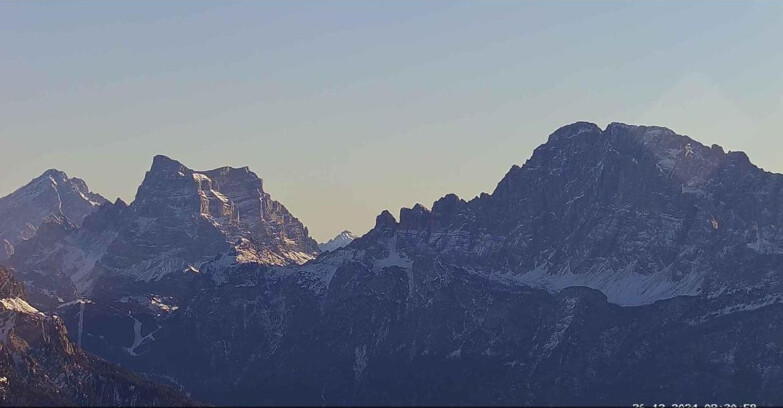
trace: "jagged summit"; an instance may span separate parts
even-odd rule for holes
[[[558,129],[549,136],[548,142],[556,142],[575,137],[575,136],[583,134],[596,134],[600,135],[602,131],[598,125],[588,122],[581,121],[563,126]]]
[[[241,242],[243,238],[258,245],[243,245],[245,259],[269,264],[284,265],[290,263],[301,263],[314,257],[318,252],[317,243],[310,237],[306,228],[281,204],[264,191],[262,179],[247,167],[238,168],[224,167],[206,171],[195,171],[176,161],[164,156],[156,156],[153,160],[153,165],[138,190],[135,201],[130,205],[131,211],[141,216],[155,218],[175,229],[187,231],[194,220],[205,222],[218,230],[228,243]]]
[[[431,214],[430,210],[418,202],[413,208],[402,208],[400,211],[400,216],[399,227],[404,230],[412,229],[417,230],[422,228],[426,228],[431,219],[430,214]]]
[[[165,155],[154,155],[152,164],[149,172],[166,171],[171,169],[175,169],[180,167],[184,167],[180,162],[169,157]]]
[[[237,263],[255,263],[280,266],[303,263],[314,258],[319,252],[317,244],[309,235],[307,228],[282,205],[263,190],[262,180],[247,167],[238,168],[224,167],[206,171],[194,171],[178,161],[162,155],[154,156],[152,165],[138,189],[134,201],[128,204],[119,199],[114,203],[105,202],[79,225],[73,227],[64,221],[54,222],[40,234],[20,245],[17,256],[11,256],[9,264],[16,268],[20,276],[41,287],[31,295],[36,304],[52,307],[80,296],[91,294],[96,285],[122,287],[114,280],[153,282],[173,273],[198,269],[200,265],[222,254],[232,255]],[[36,271],[50,271],[43,276]]]
[[[63,180],[68,178],[65,172],[62,171],[54,168],[50,168],[45,171],[39,176],[34,179],[34,180],[38,180],[50,177],[54,177],[55,179],[59,179]]]
[[[604,130],[606,132],[611,132],[617,130],[631,130],[638,129],[645,133],[654,132],[654,134],[687,137],[676,134],[673,130],[666,127],[657,126],[651,125],[640,125],[628,124],[620,122],[610,122]]]
[[[679,153],[685,153],[686,146],[690,143],[691,153],[696,158],[708,158],[713,160],[728,159],[750,162],[747,155],[740,151],[725,152],[721,146],[713,144],[709,147],[688,136],[678,134],[669,128],[658,126],[635,125],[618,122],[610,122],[603,131],[597,124],[589,122],[575,122],[558,129],[549,136],[548,142],[539,148],[551,147],[555,145],[593,138],[593,141],[598,142],[602,140],[615,138],[615,142],[625,142],[629,139],[640,142],[653,153],[670,157]],[[606,144],[607,148],[612,146]]]
[[[587,286],[601,291],[614,303],[634,305],[681,295],[693,295],[758,284],[782,273],[775,265],[783,263],[783,235],[780,228],[783,175],[767,173],[752,165],[744,153],[726,152],[717,144],[709,147],[665,128],[612,123],[603,130],[593,123],[579,122],[557,129],[522,166],[513,166],[493,191],[466,202],[451,194],[436,201],[431,212],[421,205],[401,209],[399,224],[389,212],[381,213],[373,231],[397,234],[405,245],[398,243],[395,250],[427,253],[453,265],[471,265],[507,275],[506,281],[537,285],[557,290],[572,286]],[[741,256],[718,248],[744,248]],[[371,233],[360,240],[371,240],[376,234]]]
[[[375,226],[372,230],[391,230],[395,229],[397,225],[397,221],[391,213],[387,210],[383,210],[376,218]]]
[[[0,249],[0,260],[9,257],[14,251],[13,247],[23,240],[31,238],[45,218],[54,215],[63,215],[79,226],[86,216],[95,211],[99,206],[108,201],[99,194],[91,192],[83,180],[76,178],[70,178],[62,171],[55,169],[49,169],[12,193],[0,199],[0,241],[3,245]]]
[[[140,216],[156,218],[158,222],[189,235],[188,231],[198,227],[192,223],[197,222],[210,227],[214,233],[226,237],[219,240],[232,246],[236,243],[241,243],[238,249],[244,260],[279,265],[303,262],[313,258],[318,252],[317,243],[309,237],[307,229],[281,204],[273,199],[263,188],[263,180],[246,166],[237,168],[227,166],[205,171],[192,170],[180,162],[165,156],[159,155],[154,157],[152,166],[138,190],[135,201],[130,204],[130,211]],[[216,248],[206,252],[214,254]]]
[[[179,168],[183,167],[188,168],[183,163],[166,155],[160,154],[154,156],[150,170],[151,171],[165,171],[166,169]],[[235,171],[250,172],[249,166],[236,167],[230,166],[222,166],[212,170],[212,172],[221,171]]]

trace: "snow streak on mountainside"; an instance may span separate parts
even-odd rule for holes
[[[28,239],[35,234],[40,224],[49,216],[65,216],[77,225],[81,223],[84,218],[95,210],[106,201],[103,197],[90,191],[83,180],[76,178],[70,178],[64,173],[58,170],[50,169],[24,186],[4,197],[0,198],[0,260],[7,259],[14,252],[14,246],[23,240]]]

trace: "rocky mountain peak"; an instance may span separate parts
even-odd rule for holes
[[[116,206],[119,206],[124,208],[128,207],[128,205],[125,201],[118,197],[113,204]]]
[[[588,122],[580,121],[561,127],[551,134],[548,139],[548,143],[555,143],[567,141],[581,135],[585,136],[592,135],[599,135],[603,132],[596,124]]]
[[[432,207],[433,228],[439,229],[445,226],[456,214],[459,209],[465,206],[466,202],[460,198],[455,194],[447,194],[447,195],[436,201]]]
[[[50,169],[7,196],[0,198],[0,242],[4,246],[0,253],[0,259],[4,259],[13,253],[13,247],[23,240],[32,237],[45,218],[54,215],[62,215],[79,226],[86,216],[92,213],[107,200],[98,194],[91,192],[83,180],[76,178],[70,178],[62,171],[55,169]]]
[[[57,181],[64,181],[68,180],[66,173],[62,171],[57,169],[52,168],[45,171],[33,181],[46,179],[51,178]]]
[[[528,179],[530,174],[538,174],[551,180],[559,180],[563,183],[568,181],[581,180],[590,184],[597,182],[595,178],[605,176],[612,171],[612,177],[624,179],[636,176],[638,182],[655,178],[668,179],[672,186],[683,186],[687,189],[695,189],[706,182],[710,177],[733,160],[732,153],[726,154],[719,145],[708,147],[686,136],[680,135],[665,127],[630,125],[616,122],[609,124],[604,131],[592,123],[578,122],[560,128],[549,137],[548,142],[538,147],[524,166],[513,166],[507,175],[499,184],[496,193],[505,194],[504,189],[518,179]],[[571,187],[576,188],[584,183],[573,182]],[[749,161],[741,160],[746,165],[750,165]],[[739,153],[738,158],[747,157]]]
[[[783,257],[779,218],[782,214],[780,190],[781,175],[766,173],[751,164],[743,152],[726,152],[718,145],[708,146],[665,128],[611,123],[604,131],[592,123],[579,122],[557,129],[523,166],[513,166],[491,194],[482,194],[467,203],[453,194],[436,201],[431,212],[422,206],[401,209],[399,225],[387,211],[379,216],[373,233],[361,239],[371,239],[379,233],[405,235],[406,252],[420,253],[460,265],[472,265],[509,274],[514,280],[559,290],[571,286],[587,286],[601,291],[615,304],[642,304],[679,295],[705,293],[771,279],[762,276],[779,274],[772,265]],[[748,248],[743,262],[716,247]]]
[[[106,201],[101,196],[91,193],[85,181],[79,178],[74,177],[70,177],[63,171],[56,169],[48,169],[38,177],[31,182],[32,185],[44,183],[55,188],[69,188],[85,196],[85,199],[89,200],[93,200],[99,203]]]
[[[358,237],[346,229],[336,236],[325,243],[321,243],[318,245],[319,249],[323,252],[332,251],[346,246]]]
[[[164,155],[155,155],[152,164],[138,189],[135,201],[146,198],[155,194],[159,188],[169,188],[174,186],[177,181],[183,182],[187,185],[194,184],[191,175],[194,172],[183,165],[183,164]]]
[[[173,171],[179,171],[183,169],[186,169],[184,165],[178,161],[164,155],[154,155],[152,165],[149,172],[152,173],[165,173]]]
[[[172,215],[185,216],[207,215],[217,219],[225,217],[236,219],[239,213],[234,206],[234,200],[245,204],[250,201],[260,202],[264,195],[261,179],[247,167],[239,168],[223,167],[207,171],[194,171],[178,161],[162,155],[158,155],[153,158],[152,166],[138,190],[135,201],[130,205],[140,211],[153,207],[158,210],[163,203],[171,210]],[[253,209],[241,205],[243,216]],[[257,205],[257,215],[261,214],[260,205]]]
[[[413,208],[402,208],[400,211],[400,217],[399,228],[402,230],[422,230],[428,228],[431,222],[431,211],[422,205],[423,204],[416,203]]]
[[[375,225],[373,229],[374,231],[383,232],[390,232],[396,230],[397,226],[397,222],[393,215],[387,210],[383,210],[376,218]]]
[[[10,201],[16,200],[23,201],[38,198],[42,199],[53,198],[56,194],[60,199],[71,198],[69,195],[77,195],[80,199],[93,206],[99,205],[107,200],[98,194],[91,192],[84,180],[77,178],[69,178],[65,172],[55,169],[48,169],[39,176],[30,181],[30,182],[7,196],[0,199]],[[73,220],[76,222],[81,222],[81,220]]]
[[[217,218],[231,218],[233,214],[233,208],[225,197],[214,189],[212,180],[204,174],[193,171],[178,161],[162,155],[158,155],[153,158],[153,164],[138,189],[136,198],[131,205],[133,211],[141,216],[168,220],[172,222],[180,223],[184,220],[196,218],[203,216]]]
[[[186,257],[189,263],[196,264],[232,248],[238,252],[238,259],[278,265],[300,263],[313,258],[318,252],[317,243],[309,236],[306,228],[281,204],[264,191],[262,179],[247,167],[236,168],[227,166],[205,171],[192,170],[178,161],[161,155],[154,157],[152,167],[139,188],[135,199],[129,208],[134,217],[153,221],[141,221],[150,226],[138,231],[144,235],[164,233],[158,229],[165,226],[167,236],[175,233],[180,236],[179,242],[197,241],[185,252],[193,254]],[[160,239],[151,236],[145,239]]]

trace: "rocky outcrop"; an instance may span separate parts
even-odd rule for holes
[[[15,281],[8,270],[0,267],[0,404],[11,406],[41,406],[45,405],[62,406],[80,405],[115,406],[141,405],[148,406],[175,406],[194,405],[193,401],[173,389],[153,383],[127,371],[85,353],[68,339],[65,326],[60,318],[43,314],[27,303],[22,285]]]

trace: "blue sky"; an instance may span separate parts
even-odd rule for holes
[[[363,234],[383,209],[396,210],[420,202],[426,205],[451,191],[467,199],[493,188],[512,164],[522,164],[550,132],[565,124],[584,119],[603,126],[612,121],[665,126],[706,143],[746,151],[754,162],[769,171],[783,172],[780,131],[783,114],[783,2],[474,1],[302,2],[0,2],[0,196],[8,193],[52,166],[84,179],[95,192],[131,201],[155,154],[166,154],[195,169],[248,165],[264,179],[267,190],[305,223],[316,238],[323,241],[345,228]]]

